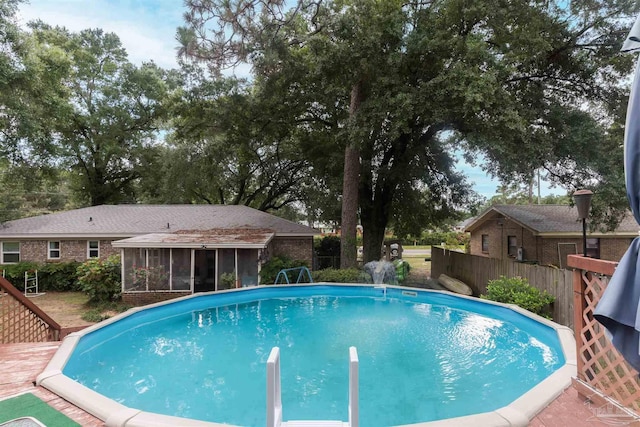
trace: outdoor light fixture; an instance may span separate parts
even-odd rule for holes
[[[582,220],[583,240],[583,256],[587,258],[586,231],[586,220],[589,215],[590,206],[593,193],[592,191],[584,189],[575,191],[573,194],[574,201],[578,211],[578,218]]]

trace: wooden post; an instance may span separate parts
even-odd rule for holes
[[[581,336],[584,325],[583,315],[585,307],[584,291],[585,287],[582,278],[582,270],[578,269],[573,269],[573,298],[574,332],[576,344],[577,366],[577,377],[582,379],[584,363],[581,352],[581,347],[582,341]]]

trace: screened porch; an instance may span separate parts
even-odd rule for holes
[[[121,249],[122,269],[122,292],[134,292],[175,291],[206,292],[258,285],[261,263],[266,257],[267,246],[274,234],[249,229],[242,232],[211,233],[150,234],[113,242],[113,246]]]

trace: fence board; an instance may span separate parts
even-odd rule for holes
[[[509,259],[503,260],[471,255],[432,246],[431,257],[432,277],[437,278],[441,274],[446,274],[462,281],[469,285],[473,290],[475,295],[485,294],[487,285],[490,280],[498,279],[500,276],[511,277],[519,276],[527,279],[531,285],[541,290],[545,290],[556,298],[553,308],[553,317],[556,322],[573,328],[573,302],[572,285],[573,279],[572,272],[568,270],[516,262]]]

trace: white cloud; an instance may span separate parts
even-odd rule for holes
[[[152,60],[164,68],[177,68],[177,63],[175,55],[177,43],[174,38],[177,26],[182,25],[182,3],[175,1],[133,1],[121,0],[99,1],[65,0],[33,0],[28,4],[20,5],[19,16],[22,26],[33,20],[40,19],[48,24],[62,26],[74,32],[89,28],[101,28],[106,31],[116,33],[127,51],[130,61],[137,64]]]

